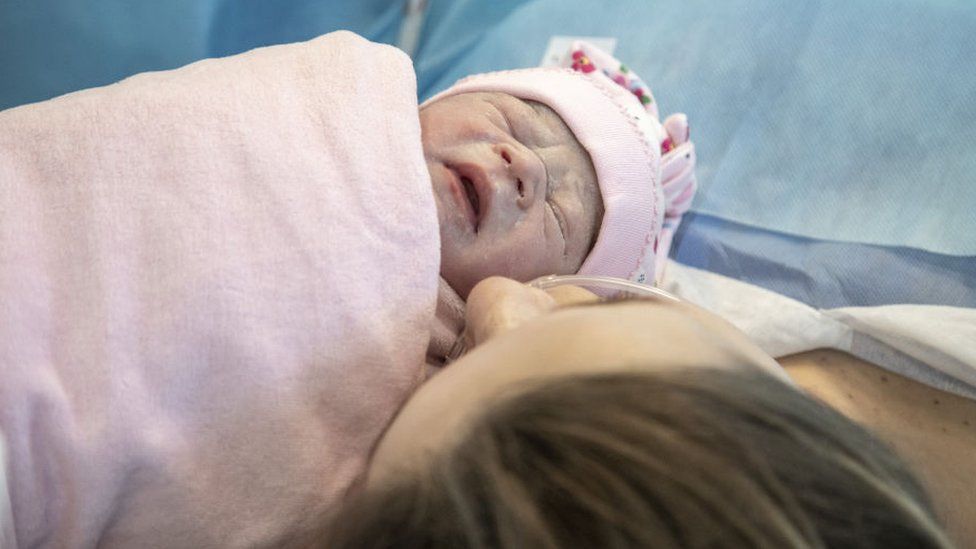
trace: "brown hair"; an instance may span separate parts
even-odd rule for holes
[[[678,374],[623,374],[571,377],[522,390],[499,401],[475,420],[459,443],[435,456],[422,473],[355,494],[331,521],[324,548],[546,547],[857,547],[916,548],[952,546],[935,520],[925,492],[899,459],[873,436],[838,413],[766,375],[702,370]]]

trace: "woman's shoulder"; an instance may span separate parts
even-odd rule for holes
[[[976,442],[976,401],[947,393],[883,369],[876,365],[840,351],[820,349],[777,359],[800,387],[845,415],[867,427],[892,446],[915,469],[926,484],[943,519],[958,540],[976,540],[976,527],[970,519],[976,515]],[[962,547],[975,546],[960,542]]]

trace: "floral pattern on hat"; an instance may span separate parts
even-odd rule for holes
[[[585,73],[593,72],[596,68],[586,54],[581,50],[576,50],[572,52],[572,61],[571,68],[578,71]]]
[[[664,133],[654,133],[647,118],[659,119],[657,106],[650,88],[637,74],[610,54],[585,41],[576,41],[571,46],[564,65],[592,77],[605,78],[633,95],[638,102],[628,102],[627,109],[646,136],[654,136],[660,147],[662,170],[662,186],[667,203],[663,229],[654,242],[654,249],[657,255],[656,261],[644,262],[631,277],[639,282],[648,283],[660,278],[674,232],[683,215],[689,208],[696,189],[694,145],[689,140],[689,127],[686,115],[676,114],[668,117],[663,124]],[[653,264],[652,272],[648,273],[643,269]]]
[[[625,65],[609,54],[587,42],[577,41],[571,46],[568,58],[568,66],[574,70],[589,75],[597,71],[611,81],[633,94],[645,111],[657,119],[658,115],[657,107],[649,86],[636,74]],[[668,153],[676,147],[671,137],[665,137],[660,143],[662,155]]]
[[[575,42],[572,47],[569,66],[573,69],[588,74],[598,69],[612,81],[631,92],[645,108],[655,102],[649,87],[644,81],[627,67],[608,54],[584,42]],[[653,115],[657,116],[656,108],[647,108]]]

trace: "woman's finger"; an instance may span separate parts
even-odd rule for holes
[[[472,289],[467,302],[466,327],[470,343],[478,345],[500,334],[516,328],[523,323],[546,313],[557,307],[557,302],[552,296],[544,291],[530,287],[514,280],[500,277],[492,277],[481,282]]]
[[[557,307],[563,307],[597,302],[601,299],[595,294],[578,286],[566,285],[562,286],[558,286],[545,290],[556,303]]]

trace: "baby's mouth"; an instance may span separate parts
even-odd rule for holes
[[[459,207],[468,218],[475,233],[478,233],[482,222],[491,208],[491,196],[488,191],[484,172],[478,165],[470,163],[457,165],[443,164],[450,176],[453,197]]]
[[[473,182],[470,178],[461,175],[460,180],[462,187],[471,206],[477,221],[480,221],[480,199]]]

